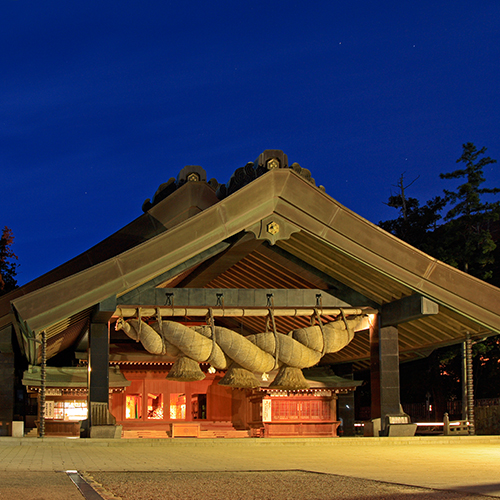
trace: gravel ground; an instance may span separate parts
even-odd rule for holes
[[[64,472],[55,472],[51,471],[35,472],[0,471],[0,500],[84,500],[80,492]]]
[[[203,500],[211,499],[224,500],[355,500],[393,500],[397,499],[410,500],[456,500],[460,499],[473,500],[484,500],[488,497],[448,491],[434,490],[318,473],[302,471],[253,471],[251,472],[94,472],[84,474],[85,479],[107,500]]]

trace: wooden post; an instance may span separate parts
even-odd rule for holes
[[[443,419],[444,427],[443,425],[444,432],[443,432],[445,436],[451,435],[450,434],[450,426],[449,417],[448,413],[444,413]]]
[[[116,308],[116,297],[113,296],[95,306],[89,328],[88,365],[88,417],[83,426],[83,434],[87,437],[115,437],[116,420],[109,411],[109,321]]]
[[[380,370],[379,347],[379,333],[378,316],[370,326],[369,332],[370,350],[370,372],[371,394],[371,419],[379,418],[381,417],[380,398]]]
[[[467,383],[467,419],[469,422],[469,433],[473,435],[475,434],[474,409],[474,398],[473,375],[473,370],[472,347],[472,341],[469,333],[467,333],[466,338],[466,361]]]
[[[39,437],[42,438],[45,436],[45,416],[46,388],[46,348],[47,344],[46,331],[44,330],[42,331],[41,354],[41,380],[40,403],[40,422]]]
[[[381,416],[382,420],[381,425],[382,429],[385,429],[385,417],[389,414],[401,414],[400,400],[399,361],[398,329],[393,326],[380,328],[379,337],[380,361],[380,400]]]
[[[462,344],[462,360],[461,358],[462,364],[462,420],[468,420],[468,385],[467,378],[468,380],[467,367],[467,346],[465,340]]]
[[[355,402],[354,391],[348,391],[350,392],[338,394],[338,417],[342,419],[343,425],[343,436],[349,436],[351,437],[355,435],[355,429],[354,406]],[[337,367],[335,371],[337,375],[350,380],[354,380],[353,374],[352,363],[346,363]]]
[[[371,381],[371,419],[380,418],[380,426],[382,431],[385,430],[386,424],[385,420],[387,415],[401,415],[400,395],[398,329],[394,326],[389,326],[379,327],[383,323],[379,316],[375,322],[370,327],[370,359]]]

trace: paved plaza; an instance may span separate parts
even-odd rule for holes
[[[468,494],[500,497],[500,436],[466,436],[454,437],[300,439],[131,439],[114,440],[51,438],[0,438],[0,498],[10,500],[74,498],[81,500],[82,496],[64,471],[75,470],[103,485],[112,486],[113,482],[136,484],[146,483],[155,477],[154,484],[182,484],[186,489],[184,498],[199,498],[188,494],[190,485],[199,482],[207,493],[212,481],[220,489],[232,480],[240,488],[248,487],[248,493],[240,498],[255,498],[255,485],[267,484],[269,479],[284,478],[286,474],[304,488],[319,481],[334,481],[341,490],[340,481],[350,481],[353,488],[358,488],[358,496],[312,496],[304,494],[306,498],[411,498],[409,490],[399,496],[391,496],[387,493],[374,496],[361,495],[359,488],[352,481],[364,480],[377,481],[381,489],[384,482],[395,487],[409,486],[432,489],[432,498],[468,498]],[[150,493],[141,498],[168,498],[163,487],[162,492]],[[274,496],[262,490],[260,498],[296,498],[285,492],[283,497]],[[246,479],[238,478],[233,473],[246,473]],[[453,490],[455,496],[440,496],[444,494]],[[279,489],[271,488],[275,496]]]

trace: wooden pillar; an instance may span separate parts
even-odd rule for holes
[[[354,396],[354,391],[352,390],[343,394],[339,394],[338,399],[338,413],[339,421],[341,418],[343,436],[355,436],[355,426],[354,405],[355,401]],[[350,380],[354,379],[353,374],[352,363],[346,363],[348,364],[339,365],[335,371],[337,375]]]
[[[116,297],[112,297],[96,306],[93,312],[89,328],[88,369],[88,417],[84,426],[84,436],[89,437],[113,437],[110,429],[100,430],[104,435],[97,434],[99,426],[112,426],[116,421],[109,412],[109,321],[116,308]]]
[[[371,419],[381,418],[380,397],[380,370],[379,347],[379,331],[378,316],[375,321],[370,326],[369,334],[370,346],[370,372],[371,394]]]
[[[104,403],[109,404],[109,329],[107,323],[97,323],[93,322],[90,324],[89,335],[88,364],[88,400],[90,409],[92,403]],[[89,412],[90,424],[92,425],[92,419]]]
[[[332,391],[332,395],[330,401],[330,416],[332,420],[337,421],[337,415],[338,411],[337,407],[338,395],[336,394]],[[334,435],[338,436],[340,427],[336,429],[335,430]]]
[[[39,397],[40,405],[40,420],[39,437],[44,439],[45,435],[45,429],[46,407],[46,372],[47,364],[46,366],[47,358],[46,350],[47,348],[47,337],[46,332],[44,329],[42,332],[41,355],[41,380],[40,399]]]
[[[388,326],[380,327],[380,321],[375,321],[370,330],[370,344],[371,388],[371,419],[381,418],[381,430],[385,429],[385,416],[391,414],[401,414],[400,395],[399,360],[398,331],[395,326]]]
[[[380,358],[380,405],[382,421],[382,429],[384,425],[385,416],[389,414],[401,414],[400,397],[399,353],[398,338],[398,329],[393,326],[380,328],[379,340]]]
[[[12,431],[11,427],[14,416],[14,407],[15,391],[14,387],[15,373],[15,357],[13,347],[13,329],[10,325],[0,330],[0,422],[0,436],[10,436]]]
[[[474,398],[473,371],[472,341],[469,333],[467,333],[465,345],[466,363],[465,362],[467,375],[466,379],[467,389],[467,419],[469,422],[469,433],[473,435],[475,434]]]

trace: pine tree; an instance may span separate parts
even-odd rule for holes
[[[390,195],[387,205],[400,211],[398,218],[382,222],[379,222],[379,226],[399,238],[413,246],[423,251],[432,255],[436,252],[436,246],[433,236],[433,232],[436,228],[438,222],[441,218],[440,212],[446,204],[445,198],[438,196],[428,201],[425,205],[421,206],[419,200],[415,198],[406,196],[406,189],[412,185],[416,179],[406,186],[404,180],[404,174],[402,174],[398,182],[397,186],[399,192],[395,195]]]
[[[438,256],[446,262],[464,271],[482,279],[491,279],[493,274],[494,254],[496,246],[491,233],[493,221],[498,221],[500,212],[500,202],[493,203],[484,201],[484,195],[494,195],[500,193],[500,188],[485,188],[480,186],[485,182],[484,167],[497,161],[485,156],[486,148],[477,149],[474,144],[469,142],[463,145],[463,153],[456,163],[464,163],[465,167],[449,173],[440,174],[441,179],[463,179],[467,181],[457,187],[456,191],[444,190],[447,202],[452,205],[444,218],[446,223],[441,230],[444,250],[443,255]]]
[[[500,248],[494,242],[500,240],[500,203],[484,202],[484,196],[500,194],[500,188],[483,188],[485,167],[497,161],[485,156],[486,148],[477,150],[473,143],[465,143],[463,147],[463,153],[456,163],[465,163],[465,167],[439,176],[443,179],[467,179],[456,191],[444,190],[445,197],[436,197],[421,208],[418,199],[406,197],[406,187],[402,175],[397,186],[399,193],[389,198],[388,205],[399,210],[399,218],[379,223],[381,227],[407,242],[433,256],[500,287]],[[402,390],[417,400],[423,400],[422,387],[431,387],[435,404],[444,411],[447,398],[459,399],[461,395],[461,345],[456,345],[435,350],[430,357],[406,365],[402,379]],[[500,375],[500,336],[494,336],[477,343],[473,345],[475,389],[478,398],[491,398],[500,396],[498,380]],[[447,205],[451,205],[441,225],[437,223],[441,220],[440,213]]]

